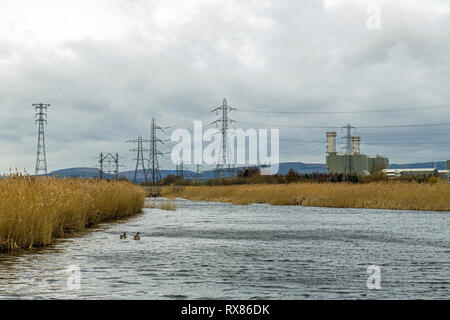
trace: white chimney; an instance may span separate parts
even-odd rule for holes
[[[337,134],[335,131],[331,131],[326,133],[327,139],[327,153],[330,154],[335,154],[336,152],[336,138]]]
[[[352,136],[352,153],[355,154],[360,154],[360,145],[361,137],[359,136]]]

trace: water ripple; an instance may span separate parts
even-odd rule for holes
[[[217,203],[205,203],[177,200],[177,212],[168,212],[157,209],[146,209],[143,215],[120,223],[106,224],[83,236],[59,241],[54,246],[18,255],[0,255],[0,298],[5,299],[269,299],[446,299],[450,296],[450,262],[448,258],[450,252],[449,213],[352,209],[320,208],[258,205],[240,206]],[[366,284],[368,275],[366,270],[369,265],[380,265],[382,290],[368,290]],[[78,264],[81,271],[80,290],[70,290],[67,286],[68,274],[67,267]],[[131,234],[139,231],[143,235],[140,241],[118,239],[122,231]]]

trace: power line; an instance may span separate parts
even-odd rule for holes
[[[446,142],[447,141],[439,142],[428,142],[424,141],[416,142],[378,142],[380,141],[373,142],[369,141],[362,144],[367,145],[450,145],[450,143]],[[326,144],[326,141],[312,140],[307,140],[287,139],[283,138],[279,140],[281,141],[292,142],[305,143],[300,146],[303,146],[311,144]]]
[[[304,126],[300,125],[278,124],[269,124],[259,123],[241,122],[241,123],[249,125],[254,125],[265,126],[273,128],[281,127],[292,128],[296,128],[317,129],[338,129],[341,127],[333,126]],[[430,123],[428,124],[419,124],[397,125],[393,125],[371,126],[358,126],[358,128],[363,129],[389,128],[393,128],[416,127],[423,127],[446,126],[450,126],[450,123]]]
[[[416,135],[425,136],[425,135],[430,136],[440,136],[444,135],[446,136],[450,136],[450,133],[430,133],[426,132],[406,133],[384,133],[386,132],[381,133],[367,132],[361,132],[360,130],[360,134],[367,135],[389,135],[389,136],[393,135],[400,136],[400,135],[405,136],[412,136]]]
[[[369,98],[387,97],[391,96],[406,95],[418,94],[422,93],[443,90],[447,90],[447,87],[439,88],[424,88],[426,89],[416,87],[414,88],[409,88],[404,91],[370,95],[362,96],[341,96],[327,97],[327,99],[340,100],[353,100]],[[294,101],[298,101],[300,100],[305,101],[324,100],[323,96],[318,97],[299,97],[301,98],[295,97],[284,97],[284,100]],[[450,82],[450,79],[442,81],[438,81],[432,84],[433,85],[446,84]],[[259,101],[268,101],[272,102],[274,100],[278,100],[278,98],[273,99],[269,99],[259,99]]]
[[[445,126],[450,126],[450,123],[431,123],[429,124],[421,124],[401,125],[394,125],[374,126],[360,126],[357,128],[368,129],[387,128],[395,128],[414,127],[426,127]]]
[[[308,143],[326,143],[326,140],[307,140],[295,139],[283,138],[278,139],[281,141],[293,142]]]
[[[450,109],[450,104],[445,104],[443,105],[421,106],[417,107],[405,108],[401,108],[393,109],[395,108],[377,110],[373,109],[374,110],[357,110],[349,111],[351,110],[341,111],[277,111],[261,110],[239,109],[237,111],[249,113],[277,114],[299,114],[306,115],[311,114],[309,115],[316,114],[339,114],[374,113],[398,112],[411,111],[434,110],[446,109]]]
[[[320,145],[320,148],[315,147],[319,144],[313,145],[315,144],[310,144],[312,145],[303,145],[292,148],[289,148],[289,150],[283,151],[283,154],[288,154],[288,155],[294,151],[297,151],[302,148],[308,151],[308,153],[312,153],[320,151],[324,152],[325,150],[325,144],[321,146]],[[310,148],[313,147],[312,149]]]
[[[193,122],[193,120],[186,120],[184,121],[168,125],[166,128],[172,128],[180,126],[181,124],[190,123],[188,122]],[[206,118],[205,117],[209,116],[209,114],[204,114],[204,112],[200,113],[197,113],[199,114],[193,116],[194,120]]]
[[[397,146],[414,146],[419,145],[417,146],[430,145],[449,146],[450,144],[450,143],[443,142],[445,143],[433,143],[423,142],[415,143],[417,142],[409,143],[405,143],[401,142],[397,143],[385,142],[378,142],[374,143],[372,142],[363,143],[366,145],[383,145],[390,146],[388,145]]]

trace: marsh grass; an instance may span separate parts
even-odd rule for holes
[[[175,201],[165,200],[159,206],[160,209],[170,211],[176,211],[177,207]]]
[[[303,183],[281,184],[240,185],[228,186],[203,186],[167,187],[163,189],[163,195],[170,198],[175,197],[180,197],[194,200],[207,201],[228,202],[236,204],[265,203],[276,205],[297,205],[323,207],[358,208],[440,211],[450,211],[450,183],[446,182],[427,183],[399,182],[392,181],[361,184],[339,183]]]
[[[0,251],[13,251],[17,249],[26,249],[51,244],[54,238],[63,237],[67,232],[80,231],[87,227],[103,222],[124,218],[140,212],[144,204],[145,193],[141,188],[124,181],[110,182],[104,180],[84,179],[65,179],[49,177],[35,177],[14,175],[0,180]]]
[[[146,200],[144,204],[144,208],[157,208],[157,205],[155,201],[153,200]]]
[[[169,211],[176,211],[177,207],[175,202],[170,200],[165,199],[161,201],[158,201],[158,202],[152,199],[153,200],[146,200],[144,206],[144,208],[156,208]]]

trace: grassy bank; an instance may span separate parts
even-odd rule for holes
[[[275,185],[271,184],[224,186],[199,186],[177,187],[167,187],[163,189],[163,195],[167,197],[180,197],[193,200],[227,202],[237,204],[266,203],[276,205],[296,205],[326,207],[355,208],[369,208],[407,210],[450,211],[450,183],[444,182],[438,182],[433,184],[400,182],[379,182],[363,184],[335,183],[304,183],[282,184]]]
[[[24,249],[51,244],[54,238],[63,236],[67,231],[75,231],[99,223],[133,215],[141,211],[144,204],[145,194],[142,189],[126,182],[111,182],[95,180],[23,177],[15,176],[0,180],[0,251],[12,251],[16,249]]]

